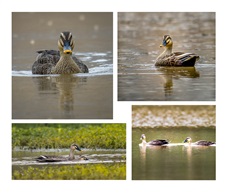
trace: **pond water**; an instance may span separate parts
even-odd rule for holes
[[[215,101],[215,13],[176,13],[118,13],[118,73],[118,100],[123,101],[185,101]],[[158,68],[154,66],[155,60],[162,51],[159,47],[162,41],[163,35],[167,34],[171,35],[174,43],[173,51],[178,51],[195,53],[200,56],[200,60],[196,63],[195,67],[185,68],[165,68],[167,67]]]
[[[215,129],[212,127],[203,127],[193,128],[189,127],[173,128],[136,128],[132,129],[132,179],[135,180],[216,180],[216,146],[194,146],[186,145],[186,146],[182,144],[183,140],[188,136],[190,136],[194,142],[202,139],[215,142]],[[147,141],[158,139],[169,139],[171,144],[178,143],[181,143],[177,145],[166,146],[160,147],[154,146],[140,147],[139,144],[141,143],[140,138],[143,133],[146,135]]]
[[[112,13],[13,13],[13,31],[12,36],[13,40],[12,69],[12,115],[13,119],[109,119],[113,118],[113,32],[113,20]],[[37,55],[35,51],[43,49],[57,49],[57,43],[60,32],[71,30],[75,43],[75,52],[78,58],[82,60],[89,68],[89,74],[63,75],[32,75],[31,70],[32,65]]]
[[[75,152],[75,160],[71,161],[54,162],[42,163],[36,161],[35,159],[41,155],[51,155],[67,157],[69,153],[68,149],[52,149],[30,150],[22,150],[16,147],[12,153],[12,163],[13,167],[17,168],[17,166],[26,166],[31,165],[35,166],[50,165],[61,165],[84,164],[105,163],[109,163],[126,162],[126,150],[124,149],[111,150],[107,149],[99,149],[95,150],[89,149],[84,149],[80,152]],[[82,155],[88,158],[90,160],[80,160],[78,155]]]

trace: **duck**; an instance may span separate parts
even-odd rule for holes
[[[80,155],[79,158],[81,160],[87,160],[85,161],[89,160],[87,157]]]
[[[149,145],[160,146],[165,145],[170,143],[166,140],[162,139],[158,139],[147,142],[146,143],[146,138],[145,134],[142,134],[140,140],[142,140],[141,146],[142,145]]]
[[[192,143],[191,142],[192,141],[191,137],[187,137],[184,141],[184,143],[188,142],[190,146],[191,144],[195,145],[202,146],[208,146],[215,145],[215,142],[208,141],[204,140],[200,140],[196,142]]]
[[[62,32],[58,41],[58,49],[60,50],[41,50],[37,51],[38,55],[35,61],[32,66],[32,73],[35,74],[70,74],[83,73],[87,73],[89,72],[88,68],[81,60],[77,58],[73,52],[74,47],[75,45],[72,37],[72,33],[70,32]]]
[[[196,61],[199,59],[199,56],[195,54],[191,53],[176,52],[172,52],[173,45],[173,41],[170,35],[164,35],[162,43],[162,44],[159,46],[164,48],[164,50],[157,58],[155,62],[155,66],[161,66],[180,67],[191,67],[195,66]]]
[[[69,161],[75,160],[74,153],[75,150],[80,151],[81,151],[80,147],[77,144],[73,143],[70,147],[70,153],[68,157],[58,156],[52,156],[42,155],[37,158],[36,157],[36,161],[41,162],[54,162]],[[79,156],[84,158],[83,159],[83,160],[87,160],[85,158],[87,157],[83,156]]]

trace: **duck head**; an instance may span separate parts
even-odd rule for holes
[[[193,140],[189,137],[187,137],[184,141],[184,143],[189,142],[187,143],[191,143],[191,140]]]
[[[74,150],[81,151],[81,150],[78,145],[74,144],[72,144],[70,148],[70,149],[74,151]]]
[[[74,41],[72,40],[72,36],[71,32],[62,32],[60,35],[60,37],[58,41],[58,47],[61,53],[68,54],[70,54],[71,55],[74,48]]]
[[[145,140],[146,138],[145,134],[142,134],[140,140]]]
[[[160,47],[164,47],[168,48],[172,47],[173,43],[172,38],[168,35],[164,35],[162,43],[160,46]]]

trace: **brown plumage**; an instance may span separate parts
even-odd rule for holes
[[[37,58],[32,67],[32,73],[35,74],[65,74],[84,73],[88,73],[88,69],[86,65],[80,60],[78,59],[72,51],[74,47],[74,42],[72,39],[72,34],[69,32],[62,32],[58,41],[58,45],[59,51],[55,50],[41,50],[37,52],[38,54]]]
[[[41,162],[58,162],[67,161],[71,161],[75,159],[74,155],[74,151],[77,150],[77,151],[81,151],[81,150],[78,145],[74,144],[73,143],[70,147],[70,153],[68,157],[57,156],[53,156],[41,155],[40,157],[36,158],[36,161]],[[85,159],[86,157],[85,156],[79,156],[79,159],[81,159],[81,157],[83,157],[85,161],[87,159]]]
[[[172,52],[173,43],[172,39],[169,35],[165,35],[163,38],[162,46],[161,44],[160,47],[164,47],[164,50],[162,54],[157,57],[155,64],[157,66],[174,66],[178,67],[182,66],[186,67],[189,66],[194,66],[196,61],[199,59],[199,56],[195,54],[190,53],[176,52]]]

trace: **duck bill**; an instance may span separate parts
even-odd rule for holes
[[[78,147],[77,150],[79,151],[83,151]]]
[[[70,46],[64,46],[63,51],[65,54],[72,54],[72,50]]]

